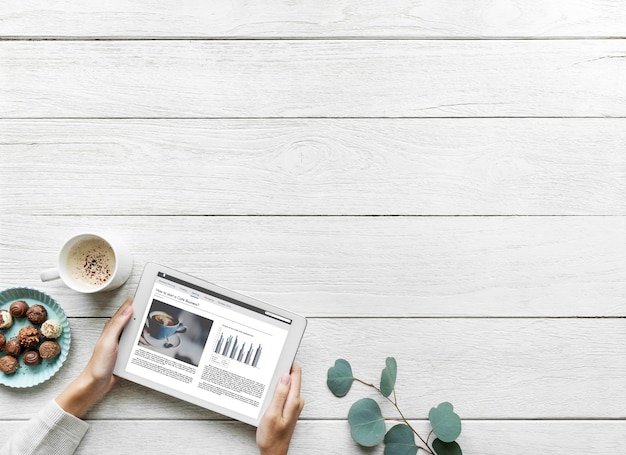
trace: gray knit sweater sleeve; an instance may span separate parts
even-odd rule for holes
[[[74,453],[89,427],[87,423],[66,412],[52,399],[41,409],[39,413],[11,436],[0,452],[5,455],[70,455]]]

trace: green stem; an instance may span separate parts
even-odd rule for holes
[[[413,432],[422,442],[427,447],[425,448],[418,446],[420,448],[426,451],[432,455],[436,455],[429,445],[409,423],[405,416],[404,416],[397,403],[397,398],[396,394],[395,389],[393,390],[394,398],[392,401],[389,397],[385,397],[381,390],[378,387],[371,383],[368,383],[355,377],[353,379],[365,385],[374,389],[383,395],[396,409],[400,415],[403,421]]]
[[[427,449],[424,449],[432,455],[434,455],[434,453],[430,448],[427,441],[424,440],[419,434],[411,425],[406,418],[400,409],[397,403],[395,392],[395,388],[394,390],[394,399],[393,401],[387,397],[386,397],[389,402],[391,402],[399,413],[402,419],[405,423],[414,433],[422,442],[422,443],[426,445]]]
[[[375,389],[379,392],[380,392],[380,388],[379,390],[374,384],[370,383],[368,383],[358,378],[354,377],[353,378],[353,379],[367,386],[371,387]]]
[[[430,449],[428,445],[425,447],[418,445],[416,445],[417,448],[425,451],[433,455],[436,455]],[[400,422],[400,420],[393,418],[384,418],[385,421],[396,422]],[[413,428],[411,428],[409,424],[405,420],[401,422],[405,423],[416,435],[418,435],[417,434]]]

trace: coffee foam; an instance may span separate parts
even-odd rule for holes
[[[104,240],[97,238],[82,240],[72,247],[68,255],[67,262],[67,270],[71,278],[75,281],[93,287],[100,287],[110,280],[113,275],[115,268],[115,255],[110,245]]]
[[[169,326],[173,326],[176,322],[174,318],[167,314],[159,313],[152,316],[156,321],[163,325]]]

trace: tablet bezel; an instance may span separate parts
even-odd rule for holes
[[[307,321],[303,316],[259,300],[222,287],[210,282],[157,263],[149,262],[145,266],[137,288],[133,302],[133,316],[124,330],[120,338],[118,355],[114,371],[116,375],[147,387],[254,426],[258,426],[262,417],[272,398],[276,386],[281,376],[290,370],[296,355],[303,336]],[[125,370],[131,356],[136,347],[135,341],[144,324],[144,315],[148,306],[152,303],[151,299],[152,291],[159,272],[163,273],[230,298],[262,309],[280,317],[286,318],[291,320],[285,342],[274,372],[268,386],[265,398],[260,407],[260,411],[257,418],[255,418],[201,399],[197,397],[152,381],[148,378],[135,375]]]

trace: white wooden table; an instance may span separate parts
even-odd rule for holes
[[[85,364],[104,322],[135,287],[144,262],[158,261],[304,314],[310,323],[297,359],[304,369],[303,393],[307,402],[291,446],[294,454],[383,453],[360,449],[351,439],[346,417],[353,400],[376,396],[356,385],[345,399],[334,398],[326,387],[326,371],[338,357],[348,359],[359,377],[377,382],[387,356],[396,356],[400,368],[397,389],[403,412],[419,428],[427,429],[427,410],[442,401],[451,401],[464,422],[460,443],[466,454],[590,453],[623,455],[626,443],[626,5],[620,0],[563,1],[319,0],[222,1],[24,1],[0,4],[0,287],[31,286],[50,294],[67,310],[74,338],[68,361],[53,379],[30,390],[0,388],[0,438],[6,437],[67,385]],[[123,381],[87,415],[91,425],[79,454],[192,453],[254,453],[254,429]],[[63,240],[76,231],[98,228],[114,230],[130,244],[136,262],[131,278],[121,290],[88,298],[54,283],[39,283],[39,271],[51,265]],[[382,405],[385,416],[398,417],[389,405]]]

